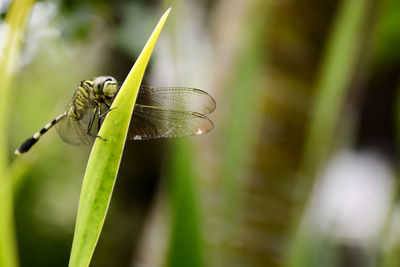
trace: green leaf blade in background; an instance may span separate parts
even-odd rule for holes
[[[363,55],[361,47],[363,40],[363,27],[368,20],[369,11],[373,1],[344,1],[341,5],[324,53],[319,75],[317,79],[315,98],[311,113],[313,116],[308,130],[301,169],[307,175],[312,175],[317,167],[322,165],[329,155],[335,135],[335,128],[338,124],[341,112],[346,100],[346,95],[350,89],[351,82],[357,71],[357,65]]]
[[[122,86],[111,108],[117,108],[108,114],[99,133],[99,135],[107,139],[106,143],[98,138],[95,142],[89,159],[83,183],[79,205],[75,231],[71,252],[69,266],[88,266],[92,256],[100,234],[105,218],[118,171],[134,105],[140,84],[149,59],[159,35],[164,25],[169,13],[170,9],[168,9],[161,18]]]
[[[312,190],[318,169],[323,167],[328,159],[334,145],[338,141],[336,128],[340,125],[342,112],[347,100],[347,96],[351,89],[351,85],[358,73],[363,50],[360,46],[368,40],[364,27],[368,23],[373,5],[373,1],[343,1],[340,5],[329,36],[327,41],[315,87],[314,103],[311,112],[312,116],[310,120],[305,139],[305,144],[299,169],[301,178],[296,187],[302,188],[304,197],[298,202],[299,208],[295,215],[297,221],[301,222],[301,217],[306,214],[307,202]],[[321,237],[317,240],[310,237],[301,224],[296,222],[294,226],[294,238],[288,251],[288,261],[287,266],[293,267],[310,266],[334,266],[337,257],[330,241]],[[323,261],[315,262],[314,253],[318,249],[317,253]],[[296,229],[300,226],[300,230]]]
[[[27,21],[33,5],[35,1],[31,0],[14,1],[7,13],[6,20],[6,33],[2,35],[6,40],[5,44],[0,53],[0,79],[1,83],[0,94],[0,105],[3,109],[0,113],[0,130],[5,135],[8,131],[8,124],[13,83],[16,67],[19,61],[22,45],[22,39],[25,35]],[[17,245],[15,239],[13,200],[13,195],[10,171],[8,164],[8,149],[7,138],[0,138],[0,231],[0,266],[4,266],[11,267],[18,266]]]
[[[171,206],[172,212],[171,217],[172,225],[167,262],[166,266],[176,267],[183,266],[200,267],[205,266],[204,257],[204,246],[202,237],[203,235],[202,230],[203,224],[200,212],[200,207],[196,185],[196,177],[193,165],[195,161],[193,150],[186,140],[175,140],[170,162],[169,163],[169,172],[168,179],[171,201]]]

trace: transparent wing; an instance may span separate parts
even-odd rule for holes
[[[146,139],[179,137],[203,134],[209,131],[213,128],[213,123],[209,118],[199,113],[194,112],[170,110],[165,108],[136,104],[135,106],[129,131],[129,139],[138,140]]]
[[[59,135],[64,142],[74,145],[86,145],[90,144],[94,141],[94,137],[91,136],[87,134],[87,126],[81,124],[80,120],[75,120],[71,117],[67,116],[55,125],[55,127]]]
[[[185,111],[189,111],[198,113],[203,114],[208,114],[214,111],[216,107],[216,102],[209,94],[204,91],[198,89],[182,87],[152,87],[141,85],[137,99],[136,103],[141,105],[161,107],[170,110]]]
[[[74,145],[87,145],[92,143],[95,139],[92,135],[97,135],[98,129],[98,124],[97,115],[94,108],[88,108],[81,112],[79,121],[73,117],[68,115],[56,124],[55,127],[59,135],[64,142]],[[94,116],[93,120],[93,124],[90,132],[91,135],[87,134],[88,125],[93,116]]]

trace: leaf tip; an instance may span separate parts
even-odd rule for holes
[[[163,16],[166,16],[166,18],[169,14],[172,8],[170,6],[165,12]]]

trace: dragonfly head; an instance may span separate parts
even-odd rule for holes
[[[118,83],[115,78],[114,78],[110,76],[101,76],[95,78],[93,88],[94,86],[94,92],[99,95],[103,95],[109,98],[111,98],[115,97],[118,91]]]

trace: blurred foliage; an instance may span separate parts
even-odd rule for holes
[[[10,8],[5,19],[6,23],[2,29],[2,39],[0,59],[0,80],[2,84],[0,92],[0,104],[2,107],[2,111],[0,115],[0,128],[1,132],[6,133],[8,129],[10,110],[10,104],[13,92],[13,87],[16,76],[17,66],[20,59],[23,37],[25,35],[28,18],[33,5],[34,1],[27,0],[14,3]],[[15,241],[15,231],[14,208],[12,178],[7,155],[8,144],[4,135],[0,140],[0,238],[0,265],[13,267],[18,265],[18,258],[17,245]]]
[[[390,170],[397,170],[399,121],[398,117],[400,6],[397,0],[341,1],[280,1],[246,0],[161,1],[54,1],[45,0],[35,3],[26,35],[12,99],[8,130],[3,137],[7,138],[13,184],[19,260],[21,266],[65,266],[68,262],[81,183],[90,148],[65,145],[52,130],[25,156],[17,159],[12,153],[18,145],[64,109],[79,81],[103,74],[112,75],[122,82],[145,43],[154,21],[165,7],[172,6],[172,12],[158,43],[144,80],[145,85],[191,86],[209,91],[217,100],[217,111],[211,116],[216,128],[207,135],[175,141],[159,140],[127,143],[107,218],[91,266],[321,266],[398,266],[399,258],[398,201],[394,196],[391,213],[379,215],[368,200],[360,209],[385,217],[386,225],[379,227],[378,237],[365,243],[337,237],[337,221],[331,221],[329,234],[320,232],[322,217],[309,217],[316,202],[314,196],[328,166],[335,156],[344,150],[379,154]],[[345,184],[341,190],[324,192],[326,196],[344,198]],[[0,3],[2,24],[9,8],[9,0]],[[350,199],[346,206],[356,205]],[[366,229],[367,221],[358,228]],[[378,174],[375,180],[384,181]]]
[[[203,221],[199,214],[198,192],[194,182],[196,178],[192,164],[192,151],[186,142],[174,142],[174,148],[172,152],[172,159],[167,162],[170,164],[168,177],[170,178],[169,185],[171,197],[171,206],[172,226],[169,253],[166,266],[204,266],[205,263],[203,247],[202,232]]]

